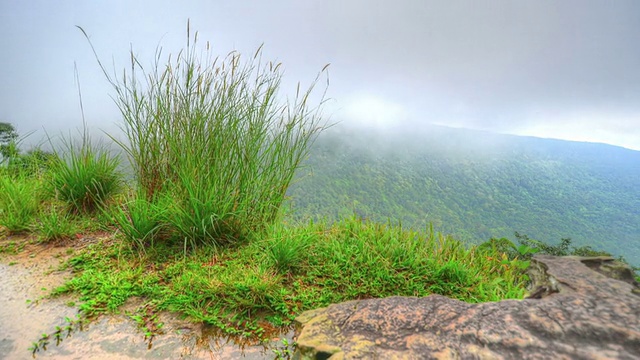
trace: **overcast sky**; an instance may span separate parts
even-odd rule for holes
[[[329,112],[332,120],[386,128],[411,128],[430,123],[516,134],[607,143],[640,150],[640,1],[544,0],[512,1],[343,0],[197,1],[34,1],[0,0],[0,121],[14,123],[22,133],[33,130],[54,132],[82,125],[74,67],[76,63],[88,125],[112,132],[121,118],[109,95],[114,94],[101,72],[86,40],[75,26],[82,26],[88,33],[100,57],[111,67],[112,58],[117,70],[125,67],[130,46],[143,62],[151,63],[158,44],[168,52],[176,52],[185,45],[187,18],[202,40],[210,41],[215,52],[223,55],[234,49],[249,55],[264,42],[264,58],[282,61],[290,94],[296,81],[308,84],[325,64],[330,63]]]

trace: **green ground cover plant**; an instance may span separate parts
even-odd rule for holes
[[[254,338],[266,337],[272,330],[289,326],[296,315],[303,311],[347,300],[383,297],[395,295],[424,296],[435,293],[470,302],[496,301],[507,298],[521,298],[525,295],[524,285],[527,279],[522,268],[509,261],[504,253],[481,251],[474,247],[468,247],[456,240],[431,231],[417,232],[403,229],[399,226],[365,222],[353,217],[331,225],[325,223],[283,224],[274,225],[260,235],[259,240],[232,247],[202,247],[186,256],[182,253],[180,244],[160,243],[143,253],[114,238],[110,243],[95,244],[68,262],[77,275],[55,293],[81,293],[81,308],[88,316],[115,311],[131,297],[137,297],[152,303],[157,311],[167,310],[182,313],[191,320],[208,324],[223,333]],[[290,247],[298,252],[275,250],[280,246]]]

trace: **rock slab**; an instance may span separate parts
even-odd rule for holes
[[[571,359],[640,359],[640,289],[631,269],[610,257],[585,258],[535,255],[529,270],[531,281],[530,296],[523,300],[507,300],[491,303],[471,304],[437,295],[432,295],[424,298],[398,297],[352,301],[306,312],[297,317],[299,329],[295,359]]]

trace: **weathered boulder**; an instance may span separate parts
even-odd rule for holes
[[[530,274],[532,285],[529,298],[522,300],[508,300],[491,303],[471,304],[437,295],[422,298],[400,297],[351,301],[303,313],[297,319],[300,329],[297,340],[298,348],[294,358],[301,359],[593,359],[640,359],[640,291],[630,268],[609,257],[585,258],[536,255],[531,263]]]

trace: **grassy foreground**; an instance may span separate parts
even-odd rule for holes
[[[45,161],[34,160],[31,154],[23,154],[15,163],[0,168],[0,217],[1,235],[30,234],[43,243],[88,235],[98,230],[111,234],[75,252],[66,265],[74,275],[65,285],[53,291],[53,295],[68,294],[78,296],[81,315],[88,319],[107,313],[117,313],[128,299],[135,298],[142,302],[140,314],[130,315],[150,334],[159,331],[160,324],[149,326],[153,314],[165,310],[182,314],[189,320],[208,324],[220,333],[255,339],[265,339],[291,325],[293,319],[303,311],[342,301],[398,295],[411,296],[443,295],[469,302],[479,302],[523,298],[527,279],[523,270],[528,264],[516,254],[509,254],[506,248],[488,243],[481,247],[471,246],[428,229],[418,232],[404,229],[398,225],[369,222],[354,216],[335,223],[288,223],[282,218],[225,246],[193,246],[175,234],[164,220],[178,205],[166,202],[159,213],[137,213],[138,221],[131,217],[135,193],[123,191],[111,196],[110,202],[78,207],[78,201],[59,196],[55,189],[61,164],[55,157]],[[147,221],[153,217],[163,230],[151,231],[155,241],[137,236],[149,229]],[[24,245],[11,242],[1,252],[17,252]],[[87,184],[95,184],[102,175],[99,170]],[[84,194],[82,204],[87,205],[92,196]],[[139,233],[129,233],[123,229],[139,229]],[[34,166],[22,166],[32,160]],[[109,175],[101,181],[113,181]]]
[[[115,311],[130,297],[140,297],[156,311],[165,310],[182,313],[191,320],[209,324],[224,333],[259,338],[289,325],[300,312],[347,300],[393,296],[425,296],[436,293],[471,302],[495,301],[508,298],[522,298],[526,279],[522,273],[520,260],[509,261],[505,254],[468,249],[459,242],[435,233],[422,234],[373,223],[364,223],[352,217],[330,226],[319,224],[274,226],[259,239],[231,248],[220,249],[202,248],[185,256],[180,244],[160,246],[141,254],[115,240],[94,244],[68,262],[77,275],[54,293],[80,293],[81,307],[86,316]]]
[[[495,301],[507,298],[523,298],[525,278],[517,261],[506,261],[507,255],[467,249],[458,241],[435,234],[420,234],[373,223],[363,223],[352,217],[327,228],[317,223],[300,226],[279,226],[268,236],[261,240],[218,251],[203,248],[185,256],[180,245],[157,247],[143,255],[112,236],[76,252],[67,264],[75,276],[63,286],[54,290],[53,296],[68,293],[78,296],[82,316],[90,319],[102,314],[120,312],[119,307],[131,298],[142,300],[142,308],[156,312],[166,310],[183,314],[191,321],[209,324],[221,333],[257,339],[267,338],[287,327],[300,312],[347,300],[393,296],[425,296],[436,293],[471,302]],[[3,251],[20,251],[12,248]]]

